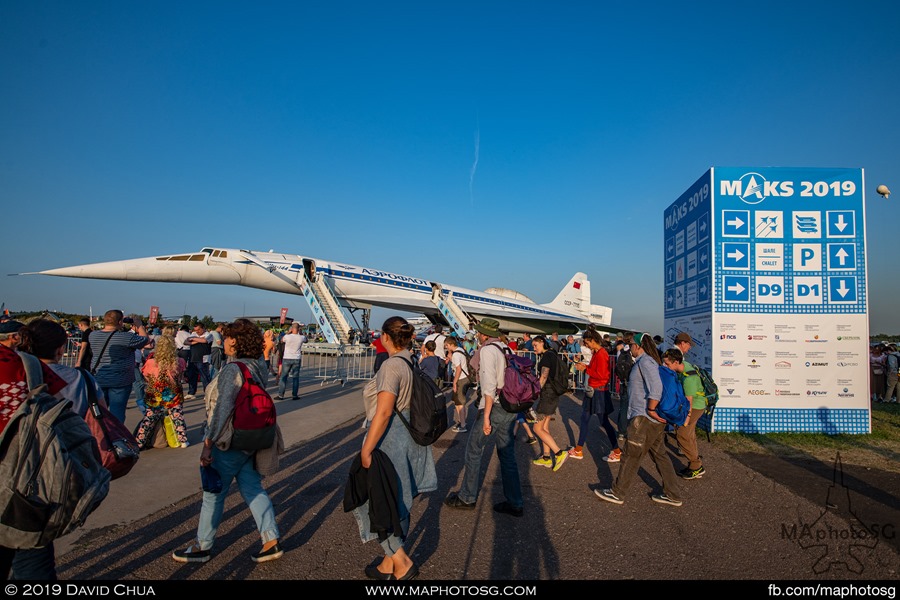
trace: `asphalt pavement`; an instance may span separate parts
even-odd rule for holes
[[[661,579],[678,580],[808,579],[897,580],[900,558],[894,543],[874,535],[859,536],[859,521],[853,513],[854,491],[822,480],[821,500],[807,498],[727,455],[703,437],[700,446],[707,474],[701,479],[682,482],[684,504],[680,508],[653,503],[649,496],[660,491],[660,479],[648,457],[621,507],[604,502],[593,495],[593,488],[611,486],[620,465],[602,461],[610,448],[594,417],[583,460],[570,459],[557,471],[530,464],[537,452],[519,431],[517,454],[525,499],[525,515],[520,518],[494,512],[491,505],[503,499],[497,458],[492,445],[485,449],[485,480],[475,510],[449,509],[441,501],[460,486],[467,434],[448,432],[433,445],[440,490],[416,498],[406,548],[420,569],[420,581]],[[280,472],[264,481],[275,507],[285,553],[279,560],[256,565],[249,556],[259,550],[259,537],[247,506],[233,487],[229,494],[212,559],[204,564],[182,564],[171,559],[172,550],[185,547],[195,536],[200,506],[199,452],[204,412],[202,396],[184,404],[191,447],[145,451],[131,473],[113,483],[108,497],[83,528],[56,542],[57,568],[61,580],[364,580],[363,568],[383,555],[377,542],[361,543],[354,518],[341,509],[347,472],[363,441],[362,382],[343,384],[304,380],[299,401],[278,400],[279,418],[287,449]],[[580,400],[567,394],[550,429],[560,446],[572,445],[578,434]],[[884,490],[893,511],[896,531],[896,490]],[[139,417],[132,404],[126,422],[132,428]],[[680,469],[684,461],[672,450],[670,457]]]

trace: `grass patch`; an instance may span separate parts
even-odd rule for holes
[[[900,404],[874,404],[872,408],[872,433],[863,435],[808,433],[787,433],[747,434],[731,432],[713,433],[712,444],[728,453],[737,454],[750,452],[776,454],[783,457],[808,457],[830,462],[839,451],[843,462],[900,473]],[[702,432],[698,432],[698,437],[704,436]]]

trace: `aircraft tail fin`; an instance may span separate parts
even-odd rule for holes
[[[561,290],[553,301],[545,305],[545,306],[567,310],[574,310],[583,313],[590,305],[590,283],[585,273],[577,272]]]

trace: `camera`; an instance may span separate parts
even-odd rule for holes
[[[126,317],[123,319],[123,323],[128,324],[132,324],[134,323],[134,319],[131,317]]]

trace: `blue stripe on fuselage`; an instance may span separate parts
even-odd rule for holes
[[[411,283],[407,281],[399,281],[386,278],[327,268],[323,268],[322,271],[333,278],[351,281],[364,281],[368,283],[390,287],[397,287],[422,293],[430,296],[432,292],[432,287],[424,285]],[[454,298],[498,306],[506,307],[542,315],[559,318],[563,320],[571,320],[572,316],[506,301],[499,300],[462,293],[454,292]],[[288,270],[295,271],[302,269],[302,265],[293,264]],[[453,292],[450,288],[444,287],[444,291]]]

